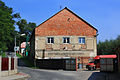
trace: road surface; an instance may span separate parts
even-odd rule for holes
[[[38,69],[34,69],[26,67],[18,67],[18,71],[19,71],[29,74],[31,77],[27,80],[89,80],[87,79],[91,80],[93,80],[88,78],[92,75],[93,72],[97,72],[95,71],[80,71],[82,70],[75,71],[71,71],[57,70],[50,70]]]

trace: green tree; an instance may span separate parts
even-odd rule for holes
[[[99,55],[103,54],[101,55],[109,54],[115,54],[120,53],[120,35],[114,40],[107,40],[103,42],[99,41],[98,46],[97,44],[97,49],[98,55]]]
[[[19,27],[19,33],[22,34],[27,34],[25,36],[21,36],[20,39],[21,42],[25,42],[26,40],[26,38],[28,34],[31,35],[32,31],[36,26],[36,24],[31,22],[27,23],[28,22],[24,19],[21,19],[21,20],[17,22],[17,24]]]
[[[6,6],[5,3],[0,0],[0,53],[1,51],[5,52],[7,50],[13,50],[14,45],[13,47],[14,43],[14,36],[16,35],[15,26],[14,28],[15,20],[13,19],[18,18],[20,18],[20,15],[18,13],[14,14],[13,13],[13,9]]]

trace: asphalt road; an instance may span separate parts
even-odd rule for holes
[[[83,70],[73,71],[56,70],[52,70],[38,69],[34,69],[27,67],[26,66],[22,60],[20,59],[18,59],[18,67],[19,65],[18,70],[18,72],[22,72],[30,75],[31,77],[27,80],[120,80],[120,76],[119,76],[120,74],[116,73],[110,73],[106,72],[94,71]]]
[[[93,78],[89,79],[93,72],[97,72],[95,71],[80,71],[82,70],[75,71],[71,71],[57,70],[50,70],[38,69],[34,69],[26,67],[18,67],[18,71],[19,71],[29,74],[31,77],[27,80],[89,80],[87,79],[92,80],[92,79]]]

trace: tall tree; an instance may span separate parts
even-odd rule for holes
[[[27,34],[25,36],[21,36],[20,40],[21,42],[25,42],[26,41],[26,37],[28,34],[31,35],[32,31],[36,26],[36,24],[31,22],[27,23],[28,22],[24,19],[21,19],[21,20],[17,22],[18,27],[19,25],[19,30],[20,32],[18,33],[23,34]]]
[[[14,36],[16,35],[15,26],[14,28],[15,20],[13,19],[17,18],[20,18],[20,15],[18,14],[13,14],[13,12],[12,8],[7,7],[4,2],[3,2],[0,0],[0,52],[3,51],[9,50],[13,50],[14,45],[13,47],[14,43]]]
[[[115,54],[120,53],[120,35],[114,40],[107,40],[103,42],[99,41],[98,46],[97,44],[97,49],[98,55],[104,54],[102,55],[107,54]]]

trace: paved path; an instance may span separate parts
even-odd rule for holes
[[[31,77],[29,75],[21,72],[18,73],[13,75],[2,77],[0,77],[0,80],[27,80],[29,78],[27,77]]]
[[[51,70],[37,69],[33,69],[26,67],[19,67],[18,70],[28,74],[32,77],[27,80],[88,80],[88,79],[94,71],[79,71],[81,70],[75,71],[70,71],[56,70]]]

